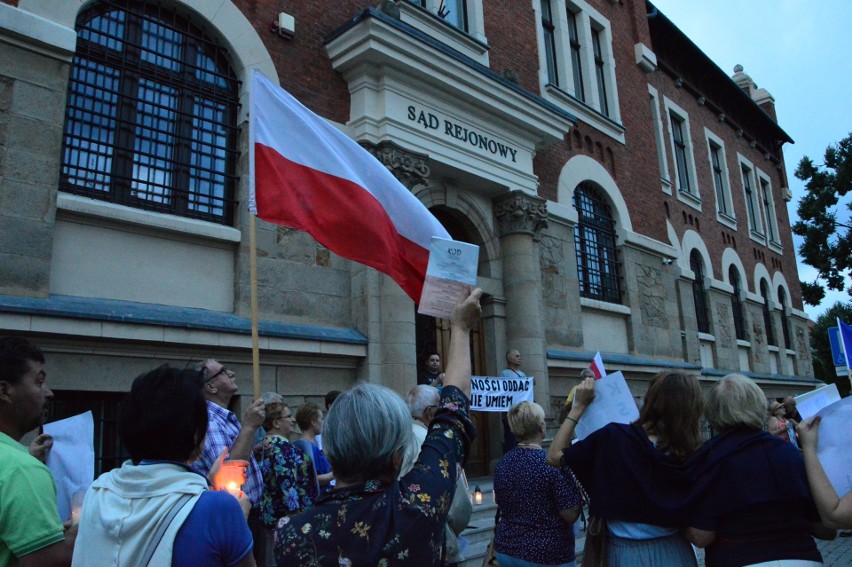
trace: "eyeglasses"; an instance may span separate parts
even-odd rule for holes
[[[233,378],[236,373],[228,369],[223,366],[220,370],[205,380],[205,384],[210,382],[220,375],[224,373],[228,378]]]

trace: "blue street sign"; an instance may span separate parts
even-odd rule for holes
[[[840,344],[839,335],[839,327],[829,327],[828,330],[829,338],[833,360],[836,367],[846,367],[846,359],[842,348]]]

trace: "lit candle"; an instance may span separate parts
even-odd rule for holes
[[[232,460],[223,462],[221,466],[214,476],[214,489],[221,491],[227,491],[238,499],[242,494],[241,488],[246,480],[246,470],[248,465],[248,461],[242,460]]]
[[[478,484],[475,488],[474,493],[474,500],[475,504],[481,504],[483,500],[483,497],[482,492]]]
[[[72,525],[78,524],[80,520],[83,502],[85,494],[84,492],[77,492],[72,495],[70,504],[71,512],[71,519]]]

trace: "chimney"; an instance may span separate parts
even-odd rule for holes
[[[734,74],[731,79],[747,94],[753,99],[756,104],[774,120],[777,122],[777,118],[775,110],[775,100],[769,91],[763,88],[758,88],[749,75],[744,72],[743,66],[738,64],[734,68]]]

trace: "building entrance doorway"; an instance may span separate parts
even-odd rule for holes
[[[438,353],[441,357],[443,370],[448,352],[450,333],[450,321],[415,313],[418,375],[425,370],[425,363],[428,356],[433,353]],[[477,436],[472,445],[470,454],[465,470],[468,477],[488,476],[490,463],[488,414],[483,412],[472,412],[471,417],[477,429]],[[455,240],[481,245],[452,214],[449,210],[437,207],[431,210]],[[473,330],[471,334],[470,347],[473,375],[483,375],[485,371],[485,346],[481,322],[479,328]]]

